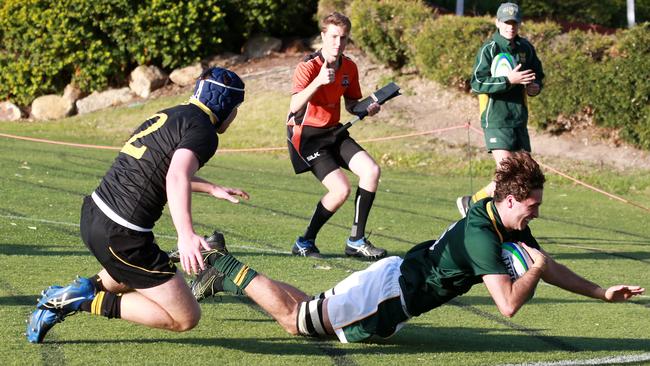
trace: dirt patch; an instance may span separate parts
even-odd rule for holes
[[[432,81],[423,78],[414,73],[399,78],[403,96],[393,100],[386,106],[378,117],[389,123],[424,131],[462,125],[468,123],[480,129],[477,97],[468,94],[447,89]],[[568,161],[582,161],[618,169],[639,169],[650,170],[650,152],[643,151],[621,143],[618,139],[612,137],[615,131],[608,131],[590,126],[584,126],[559,135],[555,135],[541,131],[529,130],[534,155],[556,158]],[[230,67],[246,80],[255,80],[255,87],[290,92],[291,84],[291,76],[296,65],[304,54],[296,53],[278,53],[265,58],[253,60],[237,64]],[[358,64],[364,94],[382,85],[394,72],[374,62],[366,55],[357,49],[349,49],[346,53]],[[469,143],[478,148],[484,148],[484,141],[479,134],[463,129],[436,135],[437,138],[444,141],[450,146],[462,149]],[[187,92],[187,88],[181,89],[169,86],[169,93]],[[164,95],[168,92],[162,91],[156,94]]]

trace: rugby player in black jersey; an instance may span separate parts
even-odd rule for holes
[[[194,175],[215,154],[218,144],[217,134],[224,133],[237,115],[237,109],[244,99],[244,84],[237,74],[226,69],[215,67],[205,71],[197,81],[194,93],[189,102],[160,111],[141,124],[124,146],[96,190],[89,196],[85,197],[81,211],[81,237],[88,248],[104,268],[92,278],[78,278],[66,287],[50,286],[44,291],[28,321],[26,338],[33,343],[41,343],[49,329],[68,315],[81,311],[112,318],[120,318],[151,327],[177,331],[186,331],[197,325],[201,314],[199,306],[180,272],[156,243],[152,231],[167,202],[178,237],[178,245],[181,267],[188,273],[198,273],[204,266],[202,251],[211,250],[205,238],[194,231],[191,213],[191,192],[201,192],[238,204],[238,197],[248,199],[248,194],[242,190],[217,185]]]

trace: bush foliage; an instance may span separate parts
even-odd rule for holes
[[[151,0],[146,2],[122,0],[101,1],[77,0],[48,1],[44,0],[0,0],[0,100],[8,99],[25,106],[39,95],[61,92],[66,84],[73,82],[83,91],[99,90],[113,84],[123,84],[128,72],[138,64],[154,64],[168,70],[187,65],[200,59],[228,49],[238,50],[249,35],[262,31],[279,36],[316,30],[312,15],[316,10],[317,0],[309,0],[298,3],[288,0]]]
[[[563,33],[559,24],[551,21],[536,22],[525,20],[520,34],[530,40],[535,47],[542,62],[546,76],[544,89],[540,97],[530,98],[530,124],[557,131],[572,129],[572,123],[593,123],[600,126],[616,129],[622,139],[639,147],[650,149],[650,68],[646,67],[650,55],[650,23],[642,23],[631,29],[619,30],[615,35],[604,35],[592,32],[574,31]],[[476,54],[480,45],[496,31],[493,17],[480,17],[432,16],[429,8],[420,1],[383,0],[377,3],[367,0],[354,0],[350,6],[354,40],[377,59],[394,68],[414,64],[423,75],[442,84],[467,90]]]
[[[398,69],[410,63],[412,59],[412,50],[408,47],[424,22],[433,16],[433,12],[419,0],[385,0],[378,2],[374,0],[356,0],[351,3],[350,17],[353,24],[352,31],[352,37],[355,43],[371,53],[379,61],[393,68]]]
[[[627,26],[627,0],[565,0],[561,1],[553,0],[512,0],[511,2],[518,3],[523,11],[524,18],[532,19],[545,19],[594,24],[612,28],[621,28]],[[485,15],[494,16],[500,4],[507,1],[503,0],[464,0],[465,15]],[[640,23],[650,21],[650,0],[635,0],[635,7],[636,21]],[[430,4],[440,6],[454,12],[456,7],[457,0],[426,0]]]
[[[458,17],[447,15],[434,20],[429,20],[415,39],[415,62],[419,70],[428,77],[443,84],[469,90],[469,78],[471,74],[476,52],[485,39],[489,37],[493,31],[495,24],[486,18],[467,18],[462,22],[458,22]]]

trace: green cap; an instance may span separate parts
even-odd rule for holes
[[[514,19],[517,23],[521,23],[521,14],[518,5],[514,3],[502,3],[499,7],[497,11],[497,20],[502,22],[506,22]]]

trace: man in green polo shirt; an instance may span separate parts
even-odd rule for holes
[[[500,163],[495,175],[496,186],[494,198],[486,198],[473,205],[466,217],[451,225],[437,241],[433,240],[419,244],[407,252],[404,258],[393,256],[376,262],[364,270],[352,274],[329,290],[313,297],[290,285],[276,281],[251,270],[229,254],[211,255],[206,270],[200,273],[191,288],[196,297],[202,299],[226,288],[245,294],[271,315],[288,332],[295,335],[318,336],[336,335],[341,342],[359,342],[374,336],[389,337],[401,328],[408,319],[433,309],[466,292],[475,284],[484,283],[500,312],[507,317],[512,317],[531,296],[540,279],[571,292],[609,302],[623,301],[643,293],[644,289],[638,286],[618,285],[605,289],[581,277],[546,255],[532,235],[527,224],[538,216],[543,194],[544,176],[538,164],[525,152],[515,152]],[[513,282],[501,258],[501,245],[505,242],[521,242],[535,263],[525,274]]]
[[[513,3],[502,3],[498,9],[495,24],[498,30],[491,39],[484,43],[478,51],[471,79],[472,92],[478,94],[481,124],[487,149],[492,154],[497,166],[504,159],[516,151],[531,151],[530,139],[527,131],[528,113],[527,98],[538,95],[542,88],[544,76],[541,63],[531,43],[518,35],[521,19],[521,14],[518,5]],[[464,218],[470,206],[483,198],[493,196],[495,185],[494,180],[471,196],[461,196],[456,201],[458,209]],[[511,63],[512,70],[503,76],[500,72],[493,75],[492,62],[503,54],[507,54],[503,57]]]

